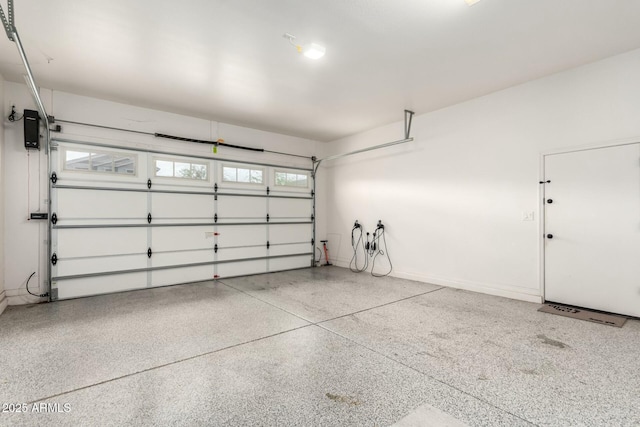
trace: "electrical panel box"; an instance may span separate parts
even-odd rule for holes
[[[23,118],[24,124],[24,143],[26,149],[40,149],[40,139],[39,122],[40,120],[38,112],[33,110],[24,110],[24,114]]]

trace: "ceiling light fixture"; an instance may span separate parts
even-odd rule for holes
[[[296,48],[298,52],[311,59],[318,59],[324,56],[326,52],[326,48],[323,46],[316,43],[311,43],[303,45],[299,45],[295,43],[296,37],[288,33],[284,33],[283,37],[288,39],[289,43]]]

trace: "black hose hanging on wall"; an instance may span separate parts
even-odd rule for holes
[[[355,273],[359,273],[365,271],[368,267],[368,254],[366,246],[363,238],[364,230],[361,224],[360,225],[356,219],[353,229],[352,227],[351,238],[352,246],[354,253],[349,265],[350,270]],[[358,267],[358,251],[361,250],[364,259],[364,263],[362,267]]]
[[[387,246],[384,225],[379,221],[375,231],[374,231],[372,240],[369,249],[369,255],[373,257],[372,262],[371,275],[375,277],[382,277],[386,276],[390,274],[392,270],[392,263],[389,256]],[[389,270],[383,274],[379,274],[375,273],[375,263],[378,256],[386,256],[389,263]],[[384,244],[384,250],[382,250],[382,244]]]

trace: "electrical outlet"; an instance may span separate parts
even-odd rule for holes
[[[535,219],[535,215],[534,211],[525,211],[523,212],[522,213],[522,221],[534,221]]]

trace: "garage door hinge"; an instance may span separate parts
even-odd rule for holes
[[[217,192],[218,190],[218,185],[216,182],[214,185],[214,192]]]
[[[51,182],[54,184],[56,184],[57,180],[57,174],[54,172],[53,172],[50,178]]]
[[[57,253],[54,253],[51,258],[51,263],[54,265],[56,265],[58,260],[58,258],[56,254]]]
[[[315,195],[315,194],[314,190],[311,190],[311,197],[314,197]]]
[[[152,183],[151,179],[148,179],[147,184],[148,189],[151,189],[152,185]]]
[[[217,201],[218,199],[218,195],[216,194],[214,194],[214,201]]]
[[[268,186],[266,189],[266,193],[268,196],[270,192],[270,188]]]
[[[270,243],[268,240],[266,245],[267,249],[271,248],[270,247]]]
[[[266,217],[266,222],[269,222],[270,218],[269,214],[267,214]]]
[[[148,258],[151,258],[152,254],[152,250],[149,246],[147,253]]]
[[[216,224],[218,220],[218,216],[217,213],[215,214],[214,215],[214,221]]]
[[[51,221],[54,226],[57,222],[58,218],[57,219],[57,214],[55,213],[53,213],[51,217]]]
[[[147,220],[149,224],[152,222],[152,216],[150,212],[147,217]]]
[[[216,254],[218,250],[218,246],[216,243],[214,246],[214,251]]]
[[[314,215],[311,215],[311,220],[313,223],[314,219]]]
[[[312,237],[311,241],[311,245],[313,246],[315,242],[315,241]]]

